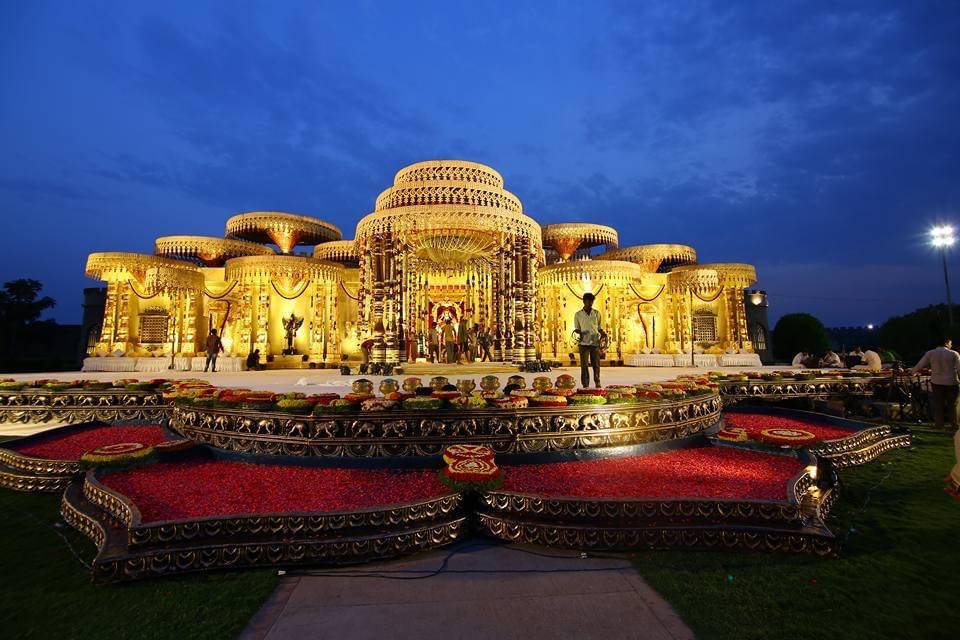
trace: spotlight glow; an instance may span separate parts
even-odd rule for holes
[[[930,238],[930,244],[934,247],[941,248],[951,246],[955,243],[956,239],[954,235],[954,228],[949,225],[939,225],[931,228],[929,232]]]

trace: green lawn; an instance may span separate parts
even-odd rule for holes
[[[841,471],[843,490],[829,523],[840,539],[847,539],[837,560],[797,556],[680,552],[638,554],[634,562],[647,581],[672,604],[699,638],[762,639],[785,638],[899,638],[960,638],[960,504],[942,491],[943,479],[954,462],[952,439],[941,434],[917,433],[913,449],[891,452],[867,466]]]
[[[942,492],[942,479],[953,463],[952,440],[945,435],[920,433],[912,450],[889,453],[870,465],[842,472],[844,491],[831,519],[831,527],[845,543],[839,560],[800,556],[686,552],[639,553],[634,560],[647,581],[672,603],[700,638],[957,638],[960,628],[960,504]],[[58,519],[58,496],[26,494],[0,490],[0,576],[0,626],[3,638],[232,638],[241,630],[277,584],[274,572],[265,570],[171,578],[107,587],[92,586],[87,572],[52,526]],[[93,557],[93,545],[70,528],[59,530],[87,562]]]
[[[99,640],[137,638],[184,638],[223,639],[234,638],[271,593],[277,582],[274,571],[264,570],[168,578],[99,588],[90,582],[88,573],[52,525],[59,520],[59,494],[28,494],[0,490],[0,614],[0,635],[4,638],[95,638]],[[70,528],[59,529],[82,558],[89,563],[95,552],[93,544]]]

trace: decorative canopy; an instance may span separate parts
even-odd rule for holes
[[[340,282],[344,268],[339,264],[302,256],[275,255],[266,257],[258,256],[232,258],[226,262],[225,278],[251,284],[282,283],[287,286],[309,280],[321,282]]]
[[[698,268],[712,270],[717,272],[720,286],[742,289],[753,285],[757,280],[756,271],[753,265],[742,263],[713,263],[691,266],[683,266],[675,268],[672,273],[680,272]]]
[[[538,270],[538,278],[541,284],[549,285],[580,282],[588,279],[593,282],[600,283],[630,283],[639,285],[641,280],[645,274],[642,268],[635,264],[623,261],[601,260],[582,260],[584,261],[563,262],[546,265]]]
[[[227,259],[235,257],[259,255],[264,256],[276,254],[271,248],[261,244],[228,238],[183,235],[159,237],[155,242],[155,255],[168,258],[193,262],[208,267],[221,267]]]
[[[416,256],[422,260],[430,262],[439,268],[453,268],[475,261],[491,258],[500,247],[504,239],[504,233],[488,220],[482,219],[463,221],[457,216],[431,216],[422,218],[411,217],[404,220],[400,230],[401,241],[408,245]]]
[[[683,291],[690,290],[694,293],[701,296],[716,293],[721,286],[719,273],[715,269],[705,268],[701,265],[694,265],[675,269],[669,273],[669,279],[674,288]]]
[[[618,245],[618,233],[613,227],[589,223],[561,223],[543,226],[542,237],[543,245],[553,248],[562,260],[567,261],[577,250],[599,246],[604,246],[607,250],[616,249]]]
[[[306,244],[317,244],[342,238],[342,232],[335,226],[313,217],[289,213],[260,211],[239,214],[232,217],[226,222],[226,232],[227,236],[255,242],[276,244],[284,254],[290,254],[295,246]]]
[[[603,259],[628,261],[641,265],[646,272],[652,273],[669,270],[680,265],[691,265],[696,263],[697,255],[694,248],[679,244],[649,244],[627,247],[607,252],[602,255]]]
[[[121,252],[103,252],[90,254],[87,261],[85,274],[89,277],[109,282],[127,282],[133,280],[145,286],[150,290],[155,291],[162,289],[202,289],[204,280],[203,275],[195,266],[184,262],[151,255]]]
[[[332,241],[316,245],[313,251],[313,257],[317,259],[324,260],[341,264],[345,266],[354,267],[358,265],[358,258],[355,241],[351,240],[344,240]]]

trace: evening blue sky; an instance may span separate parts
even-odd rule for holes
[[[934,221],[960,222],[960,3],[956,2],[475,2],[47,2],[9,0],[0,4],[0,208],[0,279],[36,277],[59,303],[52,316],[63,322],[79,321],[82,288],[98,284],[82,275],[86,255],[94,250],[151,252],[155,236],[177,234],[222,235],[226,218],[239,211],[266,209],[307,213],[341,226],[347,238],[400,167],[424,159],[457,158],[491,164],[538,222],[589,221],[617,226],[622,245],[674,241],[696,246],[701,261],[753,262],[770,297],[772,315],[809,310],[830,325],[866,324],[944,299],[939,259],[925,244],[924,232]]]

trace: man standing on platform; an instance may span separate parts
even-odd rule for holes
[[[457,330],[458,352],[457,361],[459,363],[462,357],[468,364],[472,361],[470,356],[469,345],[469,324],[465,315],[459,319]]]
[[[447,363],[452,364],[456,363],[457,359],[457,340],[456,331],[453,326],[451,321],[448,317],[442,326],[442,335],[445,351]]]
[[[431,325],[428,329],[428,360],[432,363],[440,363],[440,357],[439,340],[437,328]]]
[[[606,334],[600,327],[600,313],[593,308],[594,294],[588,292],[583,295],[583,308],[575,313],[574,320],[574,332],[580,337],[579,350],[582,388],[588,388],[590,379],[589,375],[588,362],[593,371],[593,378],[595,387],[600,388],[600,337]]]
[[[216,372],[216,361],[220,352],[225,351],[221,340],[217,333],[216,329],[211,329],[209,334],[206,339],[205,344],[206,355],[205,372],[212,367],[212,372]]]

